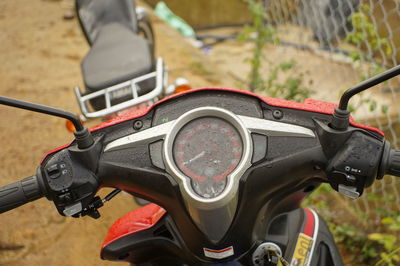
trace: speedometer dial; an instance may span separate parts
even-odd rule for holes
[[[175,163],[180,171],[191,180],[192,189],[200,196],[206,198],[213,198],[222,193],[227,183],[227,176],[236,168],[240,161],[242,156],[243,145],[241,137],[236,128],[226,121],[220,118],[214,117],[202,117],[191,121],[181,128],[177,134],[173,146],[173,155]]]

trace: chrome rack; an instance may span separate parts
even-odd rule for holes
[[[162,58],[158,58],[156,64],[156,69],[155,71],[133,79],[92,93],[84,95],[81,94],[79,87],[75,87],[74,89],[82,114],[87,118],[94,118],[103,117],[122,110],[148,101],[152,101],[159,96],[162,95],[167,84],[167,72],[164,66]],[[111,101],[112,99],[112,93],[118,93],[118,91],[125,90],[130,87],[132,98],[133,99],[113,105]],[[138,95],[138,83],[152,78],[156,78],[156,84],[153,90],[143,95]],[[105,108],[91,112],[88,105],[88,101],[89,101],[95,98],[99,98],[104,96],[105,100]]]

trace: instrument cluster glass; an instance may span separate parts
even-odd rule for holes
[[[178,131],[173,144],[173,157],[176,165],[181,172],[190,179],[192,189],[195,193],[204,198],[214,198],[221,194],[226,186],[228,175],[233,172],[241,160],[243,152],[243,141],[237,129],[225,120],[217,117],[208,116],[210,117],[200,117],[189,122]]]

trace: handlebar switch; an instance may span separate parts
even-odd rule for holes
[[[47,175],[52,179],[55,179],[61,176],[61,171],[59,169],[57,164],[54,164],[46,168]]]
[[[336,180],[340,183],[351,185],[355,185],[357,184],[357,180],[355,176],[344,172],[337,171],[333,171],[331,175],[331,179],[332,178]]]
[[[74,197],[73,196],[70,191],[66,191],[62,194],[58,195],[58,201],[62,203],[66,203],[66,204],[72,201]]]
[[[82,210],[82,203],[80,202],[73,204],[66,207],[65,208],[63,211],[63,214],[66,216],[73,216],[79,214]]]
[[[350,137],[335,154],[328,165],[327,170],[329,181],[332,187],[340,193],[346,196],[354,199],[362,195],[364,188],[372,184],[377,175],[380,162],[383,151],[384,142],[370,136],[362,132],[356,131]]]
[[[100,183],[94,173],[83,164],[81,159],[76,154],[67,149],[64,149],[53,155],[42,166],[42,173],[46,180],[49,193],[48,197],[53,201],[58,211],[61,215],[79,217],[82,211],[92,203]]]
[[[360,195],[360,193],[358,192],[356,187],[346,186],[342,184],[339,184],[338,187],[338,192],[343,195],[348,197],[354,199],[358,198]]]

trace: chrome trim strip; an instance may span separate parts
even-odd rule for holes
[[[251,132],[262,134],[269,136],[278,136],[301,137],[315,137],[314,132],[309,129],[300,126],[284,123],[244,116],[238,116],[243,123],[245,128]],[[175,120],[129,135],[116,140],[108,144],[107,145],[104,150],[105,152],[123,149],[133,147],[140,144],[152,142],[159,139],[164,139],[166,135],[170,132],[174,126]],[[212,107],[205,107],[206,109],[210,109]],[[190,111],[192,112],[199,109],[197,109]]]
[[[178,183],[188,211],[200,230],[208,236],[211,241],[217,242],[223,237],[230,226],[234,216],[237,207],[238,195],[238,188],[240,179],[244,173],[251,165],[251,159],[253,152],[253,145],[250,133],[254,132],[271,136],[302,137],[315,138],[314,132],[307,128],[291,124],[244,116],[239,116],[227,110],[217,107],[213,107],[207,106],[194,109],[181,115],[178,119],[120,138],[109,143],[105,147],[104,152],[107,152],[124,149],[131,148],[141,144],[153,142],[157,140],[164,139],[163,157],[166,170]],[[195,119],[208,116],[218,117],[225,120],[230,123],[237,129],[242,139],[243,145],[243,152],[241,160],[236,168],[227,178],[227,184],[223,192],[215,198],[207,199],[196,194],[193,190],[190,183],[190,178],[183,174],[176,165],[173,158],[173,144],[176,136],[183,126]],[[209,219],[210,216],[215,216],[215,219]],[[216,221],[207,223],[204,221]]]
[[[161,139],[163,139],[166,135],[171,129],[175,121],[176,120],[161,124],[148,129],[126,136],[113,141],[107,144],[104,150],[106,152],[124,149],[131,148],[141,144],[148,143]]]
[[[310,256],[307,261],[307,264],[304,266],[309,266],[312,260],[313,254],[314,256],[314,252],[316,241],[318,236],[319,226],[319,219],[318,215],[313,209],[309,208],[308,208],[312,213],[314,216],[315,225],[314,228],[314,233],[312,238],[313,240],[312,246],[310,250]]]
[[[74,91],[82,113],[86,118],[91,118],[102,117],[141,103],[152,100],[162,94],[165,87],[166,70],[164,66],[162,58],[158,58],[156,65],[156,71],[144,75],[133,79],[110,87],[82,96],[79,88],[75,87]],[[115,105],[111,105],[110,97],[110,93],[129,86],[131,86],[132,90],[133,99]],[[156,86],[153,90],[148,93],[141,96],[137,96],[137,92],[133,88],[136,84],[142,81],[146,80],[151,78],[156,78]],[[92,99],[99,97],[105,97],[106,103],[106,108],[96,111],[90,112],[88,106],[88,101]]]
[[[237,116],[242,120],[246,128],[252,132],[262,134],[269,136],[293,137],[300,137],[315,138],[315,135],[313,131],[307,128],[300,126],[279,122],[263,119],[245,116],[241,116]]]

